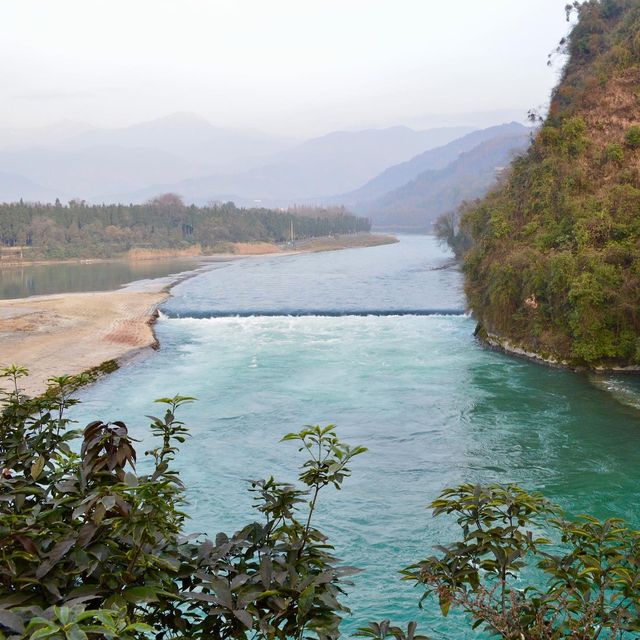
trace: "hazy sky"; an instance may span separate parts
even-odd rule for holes
[[[335,129],[400,124],[419,125],[444,120],[427,117],[433,114],[446,114],[450,123],[462,119],[450,114],[515,108],[522,111],[545,104],[559,70],[546,67],[546,57],[567,30],[563,8],[567,0],[31,0],[3,0],[0,4],[2,79],[0,86],[0,116],[3,127],[38,126],[66,118],[98,125],[123,125],[180,111],[193,111],[218,125],[262,129],[273,133],[316,134]]]

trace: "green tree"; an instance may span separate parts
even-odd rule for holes
[[[139,205],[119,205],[113,204],[93,205],[71,200],[67,205],[34,203],[0,203],[0,246],[24,246],[27,258],[109,257],[124,254],[133,248],[178,250],[188,248],[207,251],[224,249],[226,243],[261,241],[281,243],[290,238],[290,226],[293,219],[296,238],[300,239],[332,235],[368,232],[372,226],[368,219],[352,215],[341,207],[331,208],[313,207],[295,208],[288,212],[259,208],[238,208],[232,203],[215,204],[205,207],[187,206],[176,194],[164,194]]]
[[[455,211],[448,212],[438,217],[435,222],[433,227],[434,233],[440,244],[448,246],[453,252],[457,259],[461,259],[471,246],[471,238],[467,229],[461,226],[461,219],[464,214],[472,205],[467,202],[463,202],[461,206]]]

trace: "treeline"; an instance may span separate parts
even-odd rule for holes
[[[80,201],[72,201],[67,204],[16,203],[0,204],[0,247],[24,247],[24,257],[58,259],[78,257],[114,257],[135,248],[178,250],[198,246],[204,251],[223,250],[228,243],[260,241],[279,243],[290,240],[292,223],[294,239],[370,231],[370,220],[349,214],[343,209],[305,208],[303,216],[297,211],[279,211],[261,208],[238,208],[231,202],[203,207],[187,206],[176,196],[168,194],[139,205],[89,205]]]
[[[457,251],[465,253],[464,266],[469,305],[487,332],[547,357],[590,366],[640,365],[640,104],[638,100],[640,89],[640,6],[636,0],[591,0],[568,8],[578,12],[578,21],[563,48],[569,55],[562,82],[554,92],[550,111],[528,153],[514,162],[503,184],[482,201],[463,210],[459,228],[455,218],[441,221],[440,237],[450,236]]]

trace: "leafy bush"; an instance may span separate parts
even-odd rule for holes
[[[624,151],[623,147],[619,144],[609,144],[605,149],[605,157],[607,161],[612,162],[618,165],[622,165],[624,161]]]
[[[625,141],[627,145],[631,148],[635,149],[640,147],[640,125],[633,125],[626,130],[625,137]]]
[[[151,429],[159,444],[145,454],[149,473],[136,473],[138,455],[125,423],[93,421],[82,432],[72,429],[66,411],[76,403],[71,397],[78,381],[70,377],[55,379],[45,395],[35,400],[23,396],[18,385],[27,371],[16,366],[3,371],[13,389],[5,395],[0,421],[0,537],[3,561],[0,565],[0,638],[156,638],[246,638],[249,630],[265,638],[291,638],[313,633],[319,638],[336,638],[341,617],[348,609],[338,601],[353,568],[337,565],[325,536],[312,525],[319,496],[329,485],[339,489],[350,473],[349,462],[365,448],[348,446],[338,439],[333,426],[311,427],[284,437],[306,453],[298,487],[268,478],[250,484],[262,522],[251,523],[233,535],[218,534],[214,540],[184,536],[184,488],[173,465],[178,446],[189,436],[186,427],[176,417],[176,409],[193,399],[180,396],[158,400],[166,408],[163,416],[152,419]]]
[[[54,379],[47,393],[36,400],[25,397],[18,388],[26,370],[12,366],[1,373],[10,383],[0,416],[0,640],[155,640],[338,639],[340,619],[349,611],[340,601],[354,568],[338,564],[326,537],[313,524],[320,495],[330,486],[339,489],[350,474],[349,463],[366,449],[348,446],[337,438],[334,426],[312,426],[284,437],[305,453],[297,487],[271,478],[253,481],[250,486],[260,518],[230,536],[185,536],[184,489],[174,465],[178,447],[190,434],[175,412],[192,398],[177,396],[159,400],[166,412],[150,422],[158,445],[145,453],[148,473],[137,473],[138,455],[124,423],[91,422],[82,432],[71,429],[67,410],[77,402],[71,398],[80,380],[70,377]],[[640,534],[616,519],[601,522],[587,516],[571,521],[539,494],[530,494],[517,487],[463,485],[446,490],[432,505],[435,515],[454,515],[461,538],[402,572],[405,579],[425,587],[424,601],[436,598],[445,617],[453,607],[465,610],[477,625],[504,640],[577,640],[636,637],[640,627]],[[361,627],[355,636],[377,640],[430,640],[416,632],[416,622],[410,622],[405,630],[384,620]]]
[[[431,505],[435,516],[453,515],[461,536],[454,542],[438,548],[440,552],[404,570],[404,578],[426,588],[422,600],[436,598],[445,617],[453,607],[462,609],[472,618],[474,628],[482,627],[494,636],[510,640],[594,640],[598,638],[635,638],[640,630],[640,532],[630,529],[620,519],[599,520],[585,515],[573,521],[566,518],[559,507],[550,503],[540,494],[526,492],[516,486],[464,484],[444,491]]]

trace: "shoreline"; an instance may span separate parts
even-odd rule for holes
[[[514,344],[508,339],[487,331],[477,326],[474,336],[488,349],[540,365],[579,373],[604,374],[625,374],[636,376],[640,373],[640,366],[630,365],[617,365],[604,366],[600,365],[591,367],[585,365],[572,363],[567,360],[557,358],[551,355],[546,355],[528,350],[521,346]]]
[[[229,243],[233,250],[228,252],[204,253],[186,250],[131,250],[129,254],[106,258],[82,258],[23,260],[0,260],[0,268],[15,268],[69,264],[100,264],[125,262],[134,263],[169,260],[174,261],[200,261],[204,264],[211,261],[223,261],[254,256],[259,257],[267,255],[293,255],[301,253],[376,246],[398,242],[394,235],[387,233],[357,233],[334,236],[322,236],[298,240],[293,246],[260,241]]]
[[[0,302],[0,365],[6,366],[14,363],[29,369],[29,376],[21,381],[24,392],[33,397],[45,392],[48,378],[65,375],[75,376],[100,367],[104,362],[113,361],[120,366],[124,361],[149,348],[159,348],[153,327],[159,307],[170,295],[163,283],[140,290],[121,289],[116,291],[60,294]]]
[[[154,328],[160,305],[168,299],[175,285],[197,275],[213,261],[268,256],[280,257],[305,253],[369,247],[398,242],[396,237],[370,234],[318,239],[314,239],[291,249],[275,252],[203,256],[200,267],[169,277],[159,278],[141,285],[130,283],[122,288],[108,291],[48,294],[0,301],[0,367],[15,364],[29,368],[29,377],[21,379],[24,393],[35,397],[45,392],[48,378],[66,375],[74,376],[90,371],[96,373],[91,382],[159,346]]]

